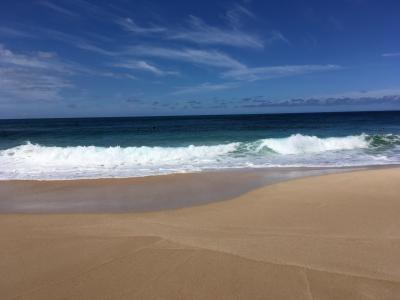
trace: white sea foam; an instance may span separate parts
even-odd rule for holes
[[[319,138],[315,136],[307,136],[299,134],[296,134],[286,138],[279,138],[263,139],[257,149],[260,150],[266,147],[279,154],[293,154],[316,153],[328,151],[348,150],[368,148],[370,144],[365,134],[354,136],[339,137]]]
[[[113,166],[126,164],[131,165],[175,164],[206,161],[214,159],[219,156],[234,151],[239,143],[234,143],[210,146],[195,146],[191,145],[186,147],[148,147],[144,146],[140,147],[103,147],[87,146],[65,147],[49,147],[28,143],[27,144],[0,151],[0,157],[11,159],[16,162],[37,165],[74,166]]]
[[[199,171],[206,169],[277,167],[348,166],[375,164],[391,164],[400,162],[399,144],[400,140],[399,136],[380,136],[376,139],[365,134],[354,136],[319,138],[315,136],[296,134],[285,138],[269,138],[246,143],[237,142],[215,145],[195,145],[176,147],[105,147],[87,146],[53,147],[29,143],[8,149],[0,151],[0,179],[59,179],[145,176],[150,175]],[[395,143],[394,147],[375,153],[370,153],[365,149],[375,149],[374,143],[378,144],[383,143]]]

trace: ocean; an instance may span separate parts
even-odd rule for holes
[[[391,165],[400,163],[400,112],[347,112],[345,113],[326,113],[245,115],[154,117],[96,118],[0,120],[0,179],[36,179],[41,180],[95,178],[135,177],[164,174],[245,168],[319,167],[323,168],[378,165]]]

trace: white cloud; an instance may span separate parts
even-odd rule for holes
[[[168,29],[162,27],[151,24],[148,26],[143,26],[139,25],[130,17],[125,17],[127,13],[126,9],[118,7],[112,3],[105,2],[107,3],[101,6],[97,5],[85,0],[74,0],[72,4],[84,11],[91,17],[99,19],[109,21],[120,26],[123,30],[131,32],[137,34],[146,35],[150,34],[161,33]]]
[[[317,98],[322,99],[335,98],[348,98],[352,99],[365,98],[379,98],[389,96],[400,96],[400,89],[398,88],[393,88],[391,89],[367,90],[359,91],[352,91],[341,93],[326,95],[320,95],[313,98]]]
[[[280,41],[287,44],[287,45],[291,45],[290,41],[279,31],[277,30],[272,30],[268,39],[267,40],[267,44],[271,44],[277,41]]]
[[[235,82],[222,83],[216,84],[206,82],[195,86],[185,87],[180,88],[176,91],[171,94],[175,95],[190,94],[195,94],[199,93],[217,91],[224,90],[234,88],[239,86],[239,84]]]
[[[55,53],[40,51],[28,53],[20,53],[10,50],[0,43],[0,102],[11,101],[33,101],[37,100],[44,101],[54,101],[62,98],[61,94],[66,89],[75,88],[70,80],[72,76],[79,74],[117,78],[133,78],[128,74],[117,74],[110,72],[95,70],[70,62],[61,61]]]
[[[14,52],[4,47],[4,45],[0,44],[0,65],[8,67],[19,67],[27,70],[32,69],[66,75],[74,75],[79,73],[81,74],[110,77],[111,72],[104,72],[97,69],[86,67],[70,61],[61,61],[55,53],[51,52],[38,51],[24,54]],[[117,77],[117,74],[113,74],[113,77]]]
[[[382,90],[359,91],[353,91],[336,94],[289,99],[279,101],[275,101],[266,97],[259,96],[255,97],[249,97],[242,99],[243,103],[242,107],[286,107],[309,106],[343,106],[366,105],[400,105],[400,89],[380,89]]]
[[[385,53],[381,55],[384,57],[395,57],[400,56],[400,52],[395,52],[397,53]]]
[[[81,11],[85,11],[89,17],[102,18],[106,17],[109,18],[115,17],[115,15],[110,9],[110,5],[106,2],[107,9],[103,7],[99,6],[88,1],[82,0],[75,0],[73,1],[69,1],[70,4],[76,7]]]
[[[283,77],[306,74],[317,72],[330,71],[341,69],[341,67],[337,65],[286,65],[282,66],[258,67],[242,68],[234,69],[227,71],[222,74],[222,77],[227,78],[233,78],[231,79],[250,81],[270,79],[274,78]]]
[[[60,72],[72,72],[72,69],[67,65],[57,60],[54,53],[40,51],[36,53],[28,55],[26,54],[19,54],[15,53],[8,49],[3,46],[5,45],[0,44],[0,64],[2,65],[18,67],[39,69],[55,71]]]
[[[245,32],[241,30],[243,17],[255,18],[252,12],[240,5],[236,4],[232,9],[228,11],[224,17],[228,24],[226,28],[209,25],[199,18],[193,15],[189,16],[188,24],[180,28],[168,28],[155,25],[143,26],[137,24],[132,18],[112,17],[113,21],[127,31],[142,35],[159,34],[164,38],[168,40],[179,40],[198,44],[215,45],[222,45],[238,47],[260,48],[264,48],[264,40],[256,35],[251,33]],[[287,40],[281,35],[282,39],[277,38],[274,32],[273,36],[266,41],[271,42],[277,40]]]
[[[24,31],[18,30],[13,28],[5,27],[0,27],[0,35],[3,36],[18,38],[35,38],[35,36],[34,35]]]
[[[128,69],[142,70],[148,72],[152,73],[159,76],[172,75],[177,75],[178,73],[179,72],[170,71],[166,71],[162,70],[154,65],[151,64],[145,61],[139,60],[129,60],[122,62],[113,64],[113,66]]]
[[[99,54],[108,56],[112,56],[116,55],[116,53],[112,51],[107,50],[101,47],[95,45],[83,40],[81,40],[81,41],[75,44],[74,45],[78,48],[91,52],[93,52]]]
[[[0,104],[8,103],[41,101],[52,102],[63,99],[62,95],[64,91],[76,88],[71,81],[72,76],[79,74],[94,76],[99,76],[119,79],[123,78],[128,79],[135,79],[135,77],[129,74],[121,73],[106,72],[83,67],[72,63],[68,63],[60,61],[55,53],[39,51],[35,53],[25,54],[17,53],[6,48],[0,44]]]
[[[190,16],[189,24],[190,28],[185,30],[181,30],[170,34],[167,38],[171,39],[188,41],[199,44],[216,44],[240,47],[259,48],[263,48],[264,46],[263,41],[255,35],[243,32],[236,28],[230,29],[223,29],[206,24],[202,19],[194,16]]]
[[[60,6],[52,2],[48,1],[40,1],[39,4],[56,12],[66,15],[70,17],[77,17],[80,15],[70,10]]]
[[[26,27],[24,31],[6,27],[0,27],[0,35],[8,36],[16,38],[23,38],[46,39],[55,40],[83,50],[107,56],[112,56],[117,55],[117,53],[106,49],[97,45],[93,40],[100,40],[102,44],[106,43],[110,44],[114,41],[109,37],[102,35],[94,33],[86,33],[93,37],[91,40],[84,37],[66,33],[57,30],[40,27],[34,27]]]
[[[147,27],[143,27],[138,25],[130,18],[119,18],[115,19],[115,23],[116,23],[121,26],[121,27],[127,31],[128,31],[139,34],[147,34],[158,33],[166,31],[166,29],[162,27],[154,26],[154,25]]]
[[[234,28],[239,28],[243,26],[243,17],[251,18],[252,19],[256,19],[255,15],[248,9],[236,3],[237,4],[234,4],[232,8],[227,11],[224,17],[227,21],[230,26]]]
[[[39,70],[29,71],[20,67],[9,68],[0,66],[0,102],[9,101],[7,102],[26,101],[55,101],[61,99],[60,93],[67,88],[72,88],[73,86],[69,81],[59,76],[38,71]]]
[[[322,72],[338,70],[342,68],[341,66],[331,64],[321,65],[287,65],[279,66],[257,67],[249,67],[224,53],[214,50],[200,50],[189,48],[177,49],[146,46],[135,46],[127,48],[129,49],[123,53],[127,55],[154,57],[180,61],[226,69],[221,75],[222,78],[228,78],[236,80],[250,81],[263,80],[274,78],[300,75],[318,72]]]
[[[69,75],[74,71],[68,66],[58,61],[55,53],[43,52],[39,52],[29,55],[16,53],[0,45],[0,99],[2,102],[7,101],[30,101],[34,100],[49,101],[60,99],[60,94],[64,89],[74,87],[64,76]]]
[[[134,46],[129,48],[124,54],[140,56],[156,57],[180,61],[188,62],[216,67],[226,68],[231,69],[236,68],[234,69],[246,68],[243,64],[227,55],[218,51],[214,50],[200,50],[188,48],[178,49],[157,47],[145,46]]]
[[[83,50],[107,56],[113,56],[117,54],[112,51],[103,48],[96,45],[92,42],[82,37],[76,36],[52,29],[36,28],[36,31],[39,32],[46,37],[50,39],[56,40]],[[101,35],[99,38],[103,38]]]

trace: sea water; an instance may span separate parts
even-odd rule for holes
[[[400,164],[400,112],[348,112],[337,113],[201,116],[106,118],[46,119],[0,120],[0,179],[68,179],[91,178],[134,177],[163,174],[239,168],[326,167],[337,167]]]

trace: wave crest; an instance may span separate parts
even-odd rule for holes
[[[316,153],[328,151],[348,150],[368,148],[370,144],[365,134],[354,136],[339,137],[319,138],[316,136],[308,136],[299,134],[295,134],[285,138],[280,138],[262,139],[256,151],[260,151],[267,148],[278,154],[297,154]]]
[[[125,165],[123,164],[134,165],[171,164],[205,161],[214,159],[219,156],[234,151],[239,143],[233,143],[220,145],[202,146],[196,146],[192,145],[185,147],[149,147],[145,146],[137,147],[121,147],[117,146],[111,147],[81,146],[69,147],[43,146],[28,142],[27,144],[0,151],[0,156],[7,157],[17,161],[22,161],[36,165],[45,164],[63,165],[92,166],[96,166]]]
[[[357,166],[375,164],[389,164],[400,163],[400,135],[369,135],[365,134],[342,137],[332,137],[322,138],[299,134],[295,134],[284,138],[270,138],[247,142],[236,142],[214,145],[195,145],[176,147],[123,147],[71,146],[67,147],[47,146],[29,143],[4,150],[0,150],[0,179],[62,179],[85,178],[114,177],[128,177],[198,171],[209,169],[276,167],[316,167]]]

